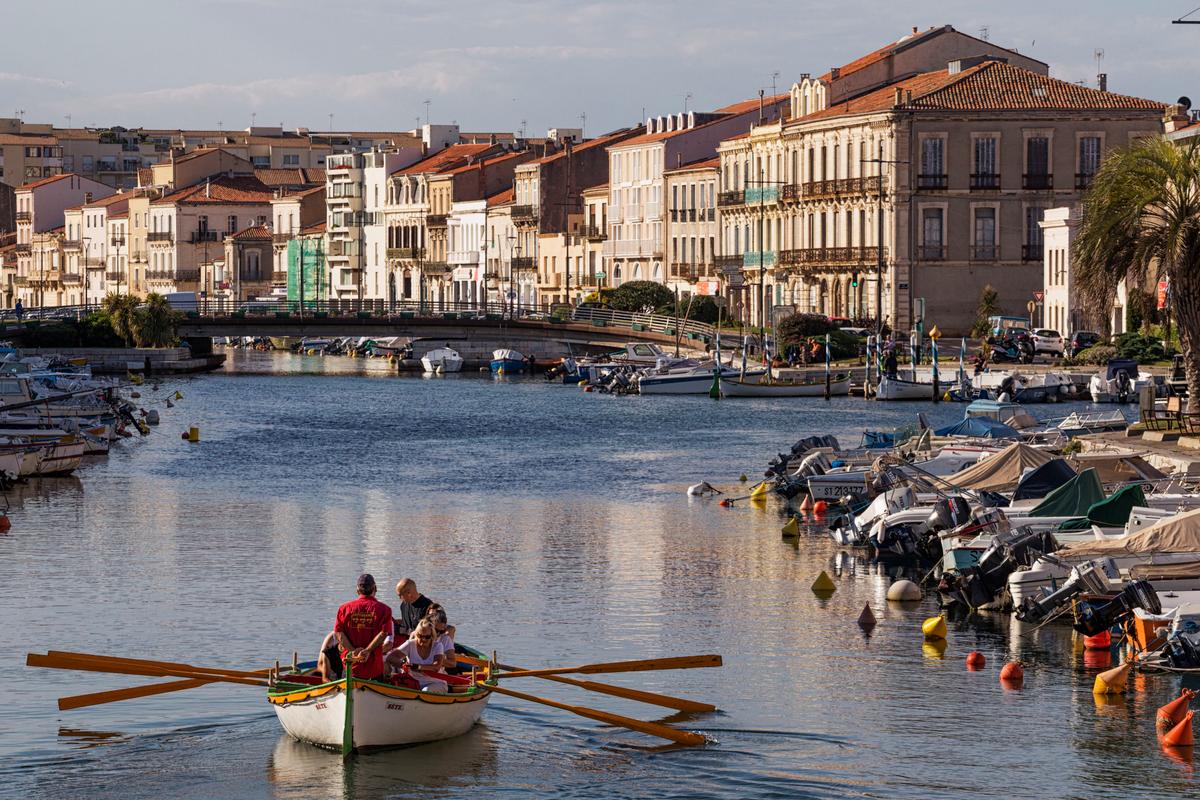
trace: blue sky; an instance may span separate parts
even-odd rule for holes
[[[821,73],[919,28],[948,24],[975,36],[986,26],[990,40],[1049,62],[1052,75],[1074,81],[1095,79],[1094,50],[1102,47],[1111,90],[1170,102],[1185,93],[1200,103],[1200,27],[1169,24],[1200,0],[1088,0],[1009,0],[1004,3],[842,0],[642,2],[566,0],[462,0],[446,3],[375,0],[336,2],[305,0],[160,0],[153,3],[64,1],[47,6],[30,2],[10,4],[0,63],[0,117],[22,108],[26,120],[78,125],[245,128],[255,113],[258,123],[326,129],[331,112],[335,129],[391,130],[412,127],[427,108],[433,122],[456,121],[466,130],[526,130],[534,136],[553,126],[574,127],[585,113],[588,135],[635,122],[647,113],[711,108],[755,96],[760,87],[785,89],[803,72]]]

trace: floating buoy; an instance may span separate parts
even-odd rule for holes
[[[7,514],[0,513],[0,533],[7,533],[11,528],[11,521],[7,515]]]
[[[973,671],[977,671],[983,669],[986,663],[985,657],[979,651],[971,651],[966,657],[965,663],[968,670]]]
[[[1194,711],[1189,710],[1178,724],[1162,735],[1162,744],[1171,747],[1185,747],[1194,745],[1193,719]]]
[[[890,585],[888,589],[886,598],[890,601],[918,601],[922,599],[923,595],[919,586],[915,583],[909,580],[898,580]]]
[[[189,433],[188,431],[184,431],[181,435],[181,439],[185,441],[189,441]]]
[[[747,482],[748,478],[746,474],[741,474],[739,478],[740,483],[741,482]]]
[[[807,512],[811,511],[813,507],[813,503],[812,499],[810,495],[805,495],[805,496],[801,503],[799,508],[801,512]]]
[[[1084,645],[1085,649],[1106,649],[1110,648],[1112,643],[1111,638],[1111,634],[1107,629],[1093,636],[1084,636]]]
[[[793,516],[782,528],[782,534],[785,536],[798,536],[799,530],[799,526],[797,518]]]
[[[594,391],[594,387],[590,385],[586,385],[585,387],[584,385],[584,391],[587,392],[592,392]]]
[[[160,418],[158,411],[156,409],[152,409],[145,413],[145,419],[148,424],[155,425],[159,424]]]
[[[765,498],[768,488],[766,481],[760,482],[750,489],[750,499],[756,499]]]
[[[139,399],[142,395],[138,392],[134,391],[130,393],[131,400],[132,399]]]
[[[826,571],[822,571],[816,578],[811,587],[812,591],[819,595],[825,594],[830,595],[836,591],[836,585]]]
[[[709,494],[714,494],[719,493],[717,489],[707,482],[702,482],[688,487],[687,492],[688,496],[703,496]]]
[[[1024,670],[1022,664],[1016,661],[1012,661],[1005,664],[1001,671],[999,676],[1001,683],[1009,682],[1019,684],[1023,681],[1024,675]]]
[[[922,630],[923,634],[926,639],[945,639],[947,631],[946,621],[943,615],[927,618],[922,625]]]
[[[1119,694],[1125,692],[1128,675],[1132,667],[1132,662],[1126,661],[1121,665],[1101,673],[1096,677],[1093,688],[1093,693],[1100,694]]]
[[[167,408],[174,408],[174,404],[171,400],[170,398],[167,398],[165,402]]]
[[[731,507],[733,504],[732,500],[725,498],[720,501],[719,504],[722,507]]]
[[[1177,726],[1187,713],[1191,699],[1195,696],[1195,692],[1183,688],[1179,697],[1158,709],[1156,716],[1156,726],[1161,733]]]
[[[178,401],[183,399],[183,396],[181,392],[177,390],[174,394],[174,399]]]
[[[192,443],[197,443],[199,440],[199,436],[200,436],[198,427],[193,426],[189,428],[187,435],[188,441]]]
[[[825,514],[828,508],[828,503],[822,499],[813,504],[812,510],[814,514],[819,515]]]
[[[865,604],[862,612],[858,618],[857,623],[861,628],[870,629],[876,626],[877,620],[869,604]]]

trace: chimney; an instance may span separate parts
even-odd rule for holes
[[[912,103],[913,94],[911,88],[906,91],[906,105],[911,105]]]
[[[1104,92],[1108,92],[1107,85],[1107,73],[1100,73],[1097,77],[1099,91]]]
[[[208,178],[206,178],[205,193],[205,198],[211,198],[211,180]]]
[[[897,86],[894,93],[894,107],[898,107],[902,105],[903,101],[903,90]]]
[[[840,78],[840,67],[833,67],[829,70],[830,74],[831,80],[836,80]]]
[[[912,29],[912,35],[914,35],[918,34],[919,30],[917,26],[913,26]]]
[[[760,125],[764,123],[764,90],[760,88],[759,93],[759,108],[758,121]]]
[[[86,192],[84,198],[84,204],[90,204],[93,200],[93,194],[90,192]]]

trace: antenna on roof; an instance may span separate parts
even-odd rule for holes
[[[979,30],[979,37],[981,40],[986,42],[989,41],[990,31],[989,26],[982,26]]]
[[[585,138],[584,137],[584,133],[586,126],[586,121],[587,117],[586,112],[581,112],[580,116],[581,126],[580,131],[581,139]]]
[[[430,110],[431,100],[427,99],[423,101],[425,108],[425,123],[428,125],[430,121]]]
[[[689,101],[693,98],[693,93],[689,92],[685,95],[684,108],[684,115],[687,116],[688,112]]]
[[[1105,55],[1105,50],[1102,48],[1096,48],[1094,51],[1094,58],[1096,62],[1096,66],[1097,84],[1102,91],[1106,89],[1106,76],[1102,70],[1102,65]]]
[[[778,77],[782,74],[777,70],[772,72],[771,76],[772,80],[772,98],[777,94],[777,86],[776,86]]]

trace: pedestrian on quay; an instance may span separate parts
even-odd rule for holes
[[[23,316],[24,310],[22,301],[18,299],[15,304],[14,310],[16,314],[18,321],[23,321]]]

